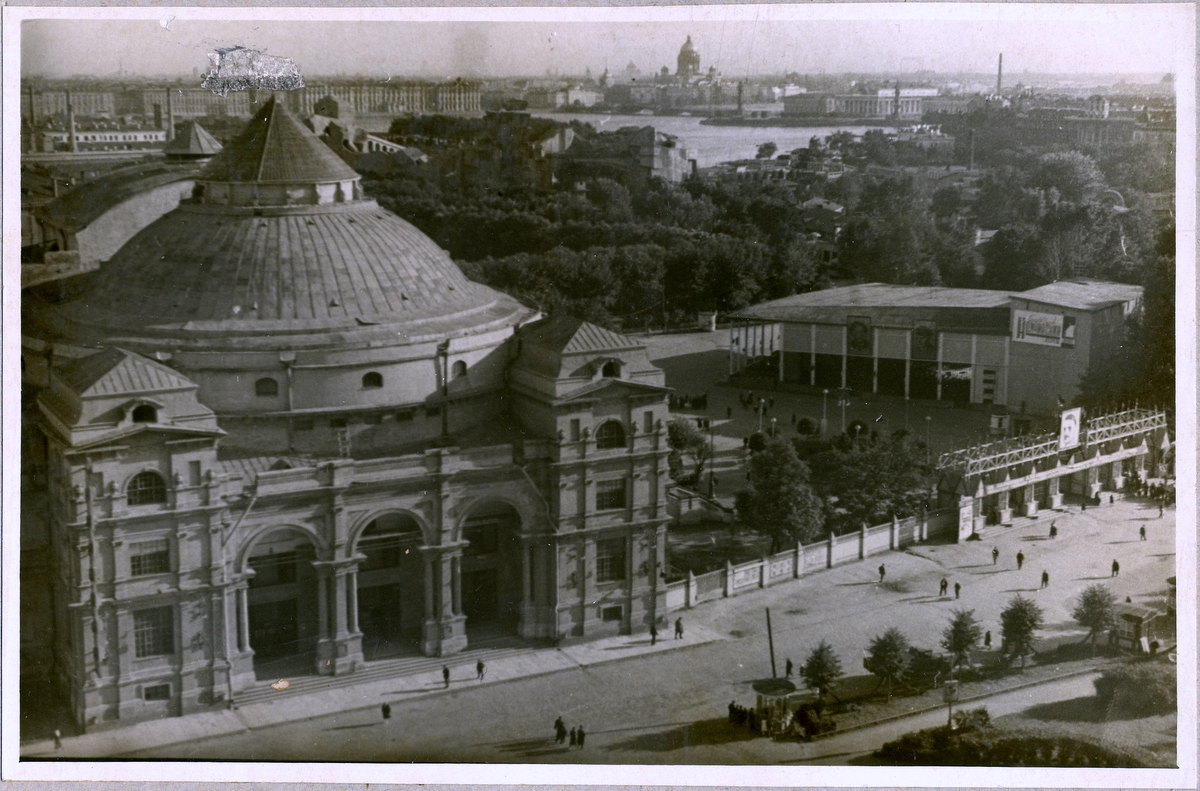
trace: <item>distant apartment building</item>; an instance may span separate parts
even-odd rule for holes
[[[35,121],[57,116],[65,116],[68,111],[68,101],[76,115],[93,117],[112,116],[116,111],[116,101],[112,91],[77,91],[55,90],[53,91],[23,91],[21,95],[21,115]]]
[[[909,119],[919,118],[924,111],[923,103],[926,98],[938,96],[935,88],[903,88],[899,89],[881,89],[868,93],[837,94],[825,93],[804,93],[783,97],[785,116],[832,116],[837,115],[858,118],[880,118],[899,117]]]

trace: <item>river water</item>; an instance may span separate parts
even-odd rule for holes
[[[838,131],[847,131],[859,136],[872,126],[777,127],[713,126],[700,124],[702,118],[693,116],[664,116],[546,113],[538,115],[558,121],[577,120],[591,124],[599,131],[612,131],[629,126],[653,126],[656,130],[677,136],[684,147],[688,148],[700,168],[711,167],[722,162],[754,158],[759,144],[773,141],[778,147],[778,153],[785,153],[797,148],[806,147],[813,136],[824,138]]]

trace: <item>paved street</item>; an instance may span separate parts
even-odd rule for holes
[[[821,638],[830,641],[849,673],[859,673],[861,650],[873,636],[895,624],[918,646],[935,647],[952,609],[972,608],[999,641],[998,611],[1015,592],[1035,599],[1046,611],[1041,647],[1052,641],[1081,639],[1084,633],[1070,620],[1069,610],[1079,590],[1095,581],[1106,582],[1119,597],[1144,602],[1161,596],[1174,569],[1174,511],[1160,519],[1150,505],[1122,500],[1114,505],[1056,514],[1059,538],[1046,538],[1051,516],[989,531],[984,541],[926,546],[872,558],[743,596],[708,603],[682,614],[685,622],[730,638],[682,650],[585,667],[500,684],[464,685],[445,694],[390,698],[393,718],[383,725],[378,706],[137,753],[134,757],[314,760],[578,762],[765,763],[797,760],[798,747],[727,730],[724,724],[729,700],[753,705],[752,681],[771,676],[762,608],[771,606],[778,663],[791,656],[798,664]],[[585,751],[569,751],[546,742],[557,715],[570,726],[583,725],[589,734]],[[962,582],[962,600],[936,596],[940,577]],[[1086,682],[1064,685],[1064,697],[1078,697]],[[878,563],[887,564],[887,582],[876,585]],[[1023,570],[1016,571],[1014,557],[1019,549],[1028,557]],[[1041,570],[1051,572],[1051,587],[1039,591]],[[1121,576],[1109,578],[1112,558],[1121,559]],[[1048,693],[1040,687],[1026,699],[1045,703]],[[861,736],[840,752],[861,752]],[[1001,549],[1000,564],[991,566],[991,546]],[[1139,541],[1137,527],[1148,525],[1148,541]]]

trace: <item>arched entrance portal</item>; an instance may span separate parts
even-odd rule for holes
[[[313,673],[319,632],[318,576],[313,564],[317,552],[309,537],[295,530],[284,529],[272,532],[259,540],[247,561],[248,569],[254,572],[248,583],[247,598],[249,636],[257,673],[277,677],[286,672],[293,675]]]
[[[484,502],[472,509],[464,523],[463,537],[468,543],[463,552],[462,567],[462,603],[469,637],[475,642],[490,635],[513,634],[517,629],[522,601],[521,579],[520,517],[514,508],[505,502]]]
[[[423,563],[418,549],[423,543],[420,527],[412,517],[400,514],[389,514],[375,519],[364,530],[358,541],[357,554],[365,556],[359,563],[357,576],[358,626],[361,632],[364,657],[367,661],[404,654],[419,653],[424,610]]]

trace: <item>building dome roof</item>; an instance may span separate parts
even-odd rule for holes
[[[201,194],[141,230],[104,265],[81,282],[75,297],[25,312],[28,319],[73,342],[118,343],[140,350],[346,347],[355,345],[388,346],[447,336],[471,334],[514,325],[533,312],[512,298],[467,279],[448,254],[415,227],[369,200],[356,199],[358,175],[282,106],[272,101],[256,115],[245,132],[203,170],[197,181],[208,188],[218,181],[253,192],[254,203],[210,201]],[[316,193],[313,184],[337,182],[337,192]]]

